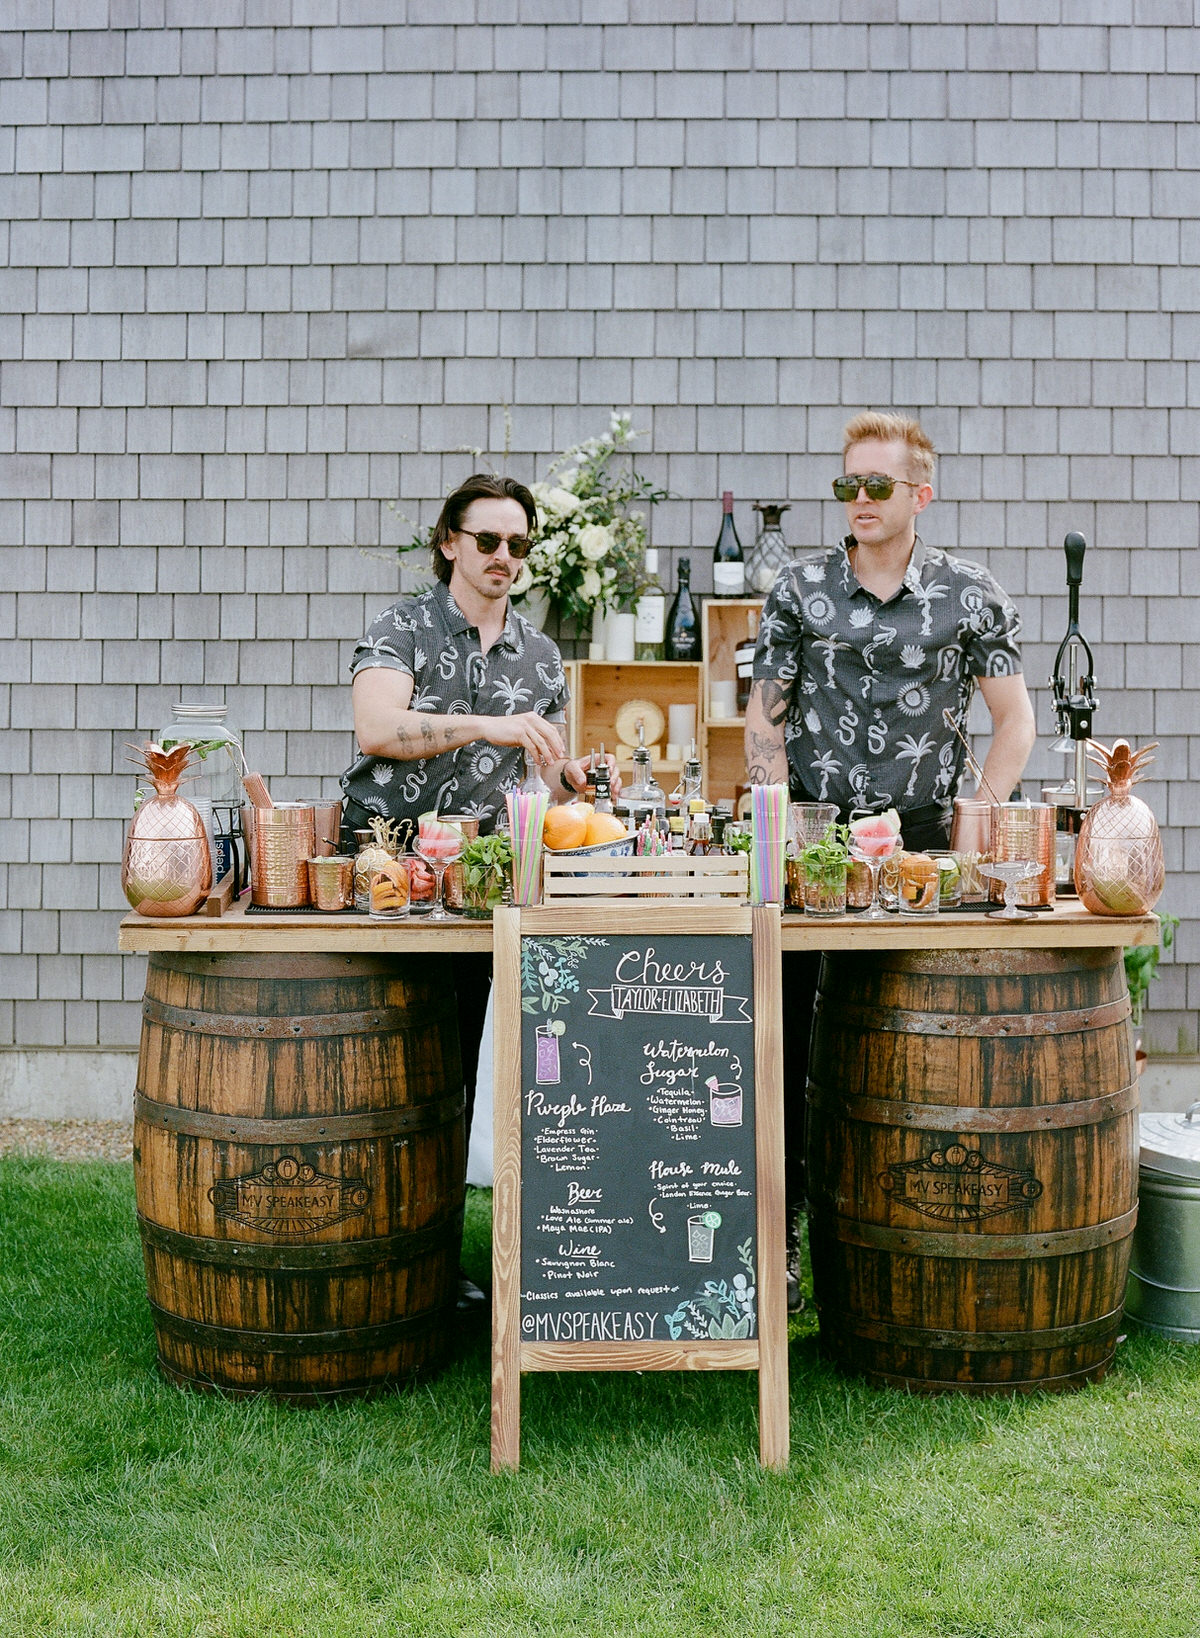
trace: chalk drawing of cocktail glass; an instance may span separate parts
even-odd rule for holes
[[[565,1023],[559,1019],[536,1026],[535,1031],[536,1042],[535,1081],[538,1085],[559,1085],[561,1075],[559,1039],[565,1032]]]
[[[735,1082],[721,1082],[712,1075],[705,1083],[710,1093],[710,1121],[713,1126],[740,1127],[743,1119],[743,1099],[741,1086]]]
[[[707,1212],[687,1218],[688,1236],[688,1260],[694,1263],[711,1263],[713,1259],[715,1229],[720,1226],[721,1220],[720,1214],[714,1211]]]

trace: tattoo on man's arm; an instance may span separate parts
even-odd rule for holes
[[[761,683],[761,702],[763,713],[767,721],[775,726],[782,724],[786,718],[788,705],[788,694],[782,684],[773,680],[766,680]]]

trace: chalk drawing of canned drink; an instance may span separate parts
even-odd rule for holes
[[[743,1121],[743,1096],[741,1086],[735,1082],[721,1082],[713,1075],[705,1083],[710,1093],[710,1121],[713,1126],[740,1127]]]
[[[565,1022],[556,1020],[535,1027],[536,1048],[535,1069],[535,1082],[539,1085],[558,1085],[561,1077],[559,1038],[565,1031]]]
[[[707,1211],[688,1218],[688,1253],[689,1261],[695,1263],[711,1263],[713,1259],[714,1241],[714,1231],[720,1226],[722,1219],[717,1211]]]

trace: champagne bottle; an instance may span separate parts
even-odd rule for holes
[[[645,553],[645,571],[650,583],[642,593],[635,606],[635,658],[638,662],[663,660],[666,611],[666,594],[658,579],[658,551],[648,547]]]
[[[733,518],[733,491],[724,491],[722,497],[723,517],[713,556],[713,590],[715,596],[737,598],[745,596],[745,562]]]
[[[671,661],[692,661],[700,659],[700,629],[696,609],[690,589],[691,558],[684,556],[679,561],[677,590],[667,618],[665,637],[666,658]]]

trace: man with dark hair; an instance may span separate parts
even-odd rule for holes
[[[346,828],[363,828],[374,814],[416,821],[427,810],[476,816],[485,835],[506,811],[505,794],[523,783],[526,762],[538,764],[554,801],[566,801],[586,789],[585,766],[567,757],[563,724],[569,693],[558,646],[512,607],[508,598],[537,525],[536,504],[528,488],[513,479],[475,473],[446,499],[430,539],[436,582],[426,591],[401,597],[374,620],[352,657],[354,728],[361,754],[343,776]],[[453,954],[469,1140],[480,1045],[491,975],[490,955]],[[459,1309],[484,1306],[484,1293],[464,1279]]]
[[[947,846],[950,815],[964,760],[960,739],[945,725],[944,711],[964,733],[972,694],[978,687],[994,729],[983,771],[989,786],[1003,801],[1019,780],[1035,738],[1033,713],[1021,668],[1017,610],[986,568],[925,544],[916,533],[916,520],[932,499],[936,451],[919,423],[904,416],[868,412],[851,419],[843,434],[843,474],[833,481],[834,496],[844,503],[849,532],[838,547],[803,555],[779,575],[764,604],[746,720],[745,751],[750,783],[787,783],[793,800],[833,802],[845,822],[851,809],[898,810],[905,846],[916,851]],[[804,1199],[803,1138],[808,1039],[819,960],[796,951],[784,961],[785,1170],[790,1218]],[[789,1299],[799,1296],[789,1271]]]
[[[425,592],[402,597],[376,617],[352,657],[354,727],[361,754],[343,777],[347,826],[360,829],[373,814],[413,820],[428,810],[477,816],[485,834],[505,810],[505,794],[523,782],[525,758],[540,765],[554,800],[568,800],[586,787],[584,766],[566,757],[562,725],[569,695],[557,645],[510,606],[509,595],[537,524],[536,504],[528,488],[512,479],[476,473],[446,499],[430,540],[437,582]]]

